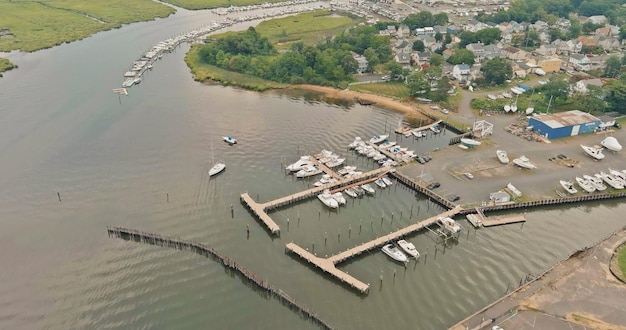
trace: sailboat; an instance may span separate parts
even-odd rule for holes
[[[532,98],[534,94],[534,88],[530,98],[529,104],[525,112],[527,116],[528,115],[529,115],[534,112],[534,108],[531,106],[532,102]]]
[[[519,96],[519,94],[517,94],[516,99],[514,104],[512,104],[510,108],[511,112],[516,112],[517,110],[517,103]]]
[[[218,174],[224,170],[226,166],[224,163],[220,162],[217,162],[209,171],[209,177],[213,176],[217,174]],[[212,158],[212,162],[214,163],[213,147],[211,144]]]

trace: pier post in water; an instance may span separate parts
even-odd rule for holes
[[[57,194],[59,202],[61,202],[62,201],[60,196],[60,192],[57,192]]]

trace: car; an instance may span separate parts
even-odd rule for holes
[[[449,114],[449,110],[448,110],[444,108],[445,109],[441,109],[440,111],[445,114]]]
[[[458,201],[460,198],[461,197],[455,194],[451,194],[453,195],[448,196],[448,200],[452,202]]]
[[[467,172],[464,173],[464,174],[467,178],[471,179],[475,178],[474,177],[471,173]]]
[[[436,182],[434,182],[430,184],[427,187],[427,188],[432,190],[433,189],[440,187],[440,183]]]
[[[390,80],[390,76],[386,75],[384,76],[383,77],[382,75],[381,80],[385,81],[389,81]]]
[[[431,105],[430,108],[435,110],[439,110],[441,108],[437,105]]]

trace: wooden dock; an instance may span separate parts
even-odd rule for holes
[[[320,162],[319,161],[319,160],[314,157],[309,157],[309,158],[314,164],[315,165],[319,167],[324,173],[329,175],[333,178],[337,180],[343,179],[342,178],[342,177],[324,164]]]
[[[482,209],[479,207],[475,207],[476,214],[467,214],[466,216],[468,220],[475,228],[496,226],[517,223],[527,221],[523,215],[519,215],[503,217],[497,217],[494,219],[490,219],[485,216]]]
[[[442,120],[437,120],[431,124],[423,126],[417,128],[403,129],[403,127],[399,127],[399,128],[395,130],[395,133],[400,134],[407,136],[411,135],[414,132],[426,130],[428,130],[432,127],[438,125],[444,121]]]
[[[286,250],[297,255],[324,272],[362,293],[367,293],[369,289],[369,285],[342,271],[336,268],[336,265],[346,260],[401,238],[434,224],[439,217],[451,217],[459,213],[462,207],[458,206],[452,209],[433,217],[426,219],[403,228],[399,230],[367,242],[327,258],[320,258],[302,248],[293,242],[286,245]]]
[[[394,177],[396,179],[400,182],[412,189],[418,192],[422,193],[426,195],[431,199],[444,207],[448,209],[453,209],[456,205],[455,203],[451,202],[431,189],[428,189],[425,183],[414,180],[396,171],[394,172],[390,172],[390,176]]]
[[[280,235],[280,228],[267,213],[267,211],[287,205],[315,196],[326,189],[331,190],[339,190],[352,184],[359,185],[373,181],[372,178],[376,178],[387,173],[394,172],[395,169],[387,167],[382,167],[362,174],[342,179],[336,182],[309,189],[263,203],[255,202],[246,191],[240,197],[241,202],[262,222],[270,233],[274,235]]]

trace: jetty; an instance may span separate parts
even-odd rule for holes
[[[409,128],[401,127],[403,126],[399,127],[395,130],[395,133],[400,134],[407,136],[411,135],[414,132],[428,130],[432,127],[440,124],[444,121],[442,120],[436,120],[436,121],[430,124],[416,128],[412,128],[408,127]]]
[[[203,256],[210,258],[218,262],[228,270],[239,276],[247,284],[251,284],[256,292],[267,298],[272,297],[276,299],[282,304],[297,312],[302,317],[311,321],[322,329],[334,329],[330,325],[310,309],[297,301],[282,290],[273,286],[267,281],[261,278],[233,260],[205,244],[177,238],[173,238],[123,227],[116,226],[112,227],[107,227],[108,236],[153,245],[191,251]]]
[[[368,293],[370,285],[359,280],[351,275],[336,268],[336,265],[349,259],[393,241],[397,240],[423,229],[435,223],[439,217],[451,217],[459,213],[461,209],[459,205],[452,209],[435,216],[429,218],[418,222],[391,233],[367,242],[326,258],[321,258],[292,242],[286,244],[286,251],[295,254],[312,265],[343,283],[355,289],[364,294]]]
[[[475,228],[496,226],[516,223],[525,222],[526,218],[522,215],[518,215],[503,217],[497,217],[493,219],[486,218],[483,211],[480,207],[475,207],[476,213],[474,214],[467,214],[466,216],[468,220]]]
[[[342,179],[336,182],[309,189],[286,196],[262,203],[253,200],[247,192],[241,194],[240,199],[243,204],[262,222],[271,234],[280,236],[280,228],[276,222],[266,213],[268,211],[292,204],[297,202],[317,195],[326,189],[338,191],[352,184],[359,185],[373,181],[372,179],[388,173],[394,173],[395,169],[387,167],[383,167],[358,175]],[[328,170],[332,173],[335,172]]]

